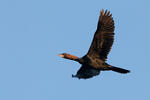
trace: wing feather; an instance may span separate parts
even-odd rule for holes
[[[79,70],[78,70],[76,75],[71,75],[74,77],[76,77],[80,79],[81,78],[85,79],[90,78],[92,78],[94,76],[99,75],[100,71],[101,70],[95,69],[87,65],[82,65]]]
[[[99,59],[106,60],[107,58],[107,56],[112,46],[114,38],[114,21],[112,17],[112,14],[109,13],[111,12],[106,10],[105,13],[103,9],[102,10],[100,13],[100,15],[97,28],[96,32],[95,32],[93,40],[89,50],[87,54],[90,56],[97,57],[101,58]]]

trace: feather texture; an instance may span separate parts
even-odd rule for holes
[[[99,21],[98,22],[97,29],[94,36],[92,43],[88,52],[87,55],[99,58],[103,60],[106,60],[107,58],[107,56],[112,46],[114,39],[114,21],[112,17],[112,14],[109,13],[111,12],[106,10],[105,13],[103,9],[100,13]]]

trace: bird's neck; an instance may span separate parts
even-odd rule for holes
[[[78,57],[73,55],[67,54],[66,54],[64,58],[72,60],[76,60],[79,59]]]

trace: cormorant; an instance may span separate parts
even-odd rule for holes
[[[93,40],[89,50],[87,54],[84,56],[80,58],[73,55],[72,55],[65,53],[59,54],[60,57],[76,61],[83,65],[81,67],[78,71],[76,75],[72,75],[72,77],[76,77],[80,79],[82,78],[83,79],[92,78],[94,76],[99,75],[100,71],[107,71],[111,70],[120,73],[125,74],[131,71],[121,68],[115,67],[106,63],[107,56],[112,46],[114,38],[114,21],[112,17],[112,13],[111,15],[109,10],[108,12],[107,10],[104,12],[103,8],[101,12],[100,10],[100,15],[98,23],[96,32],[95,32]]]

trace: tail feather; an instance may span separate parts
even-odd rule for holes
[[[125,74],[130,72],[130,70],[127,70],[125,69],[112,66],[111,65],[111,70],[119,73]]]

